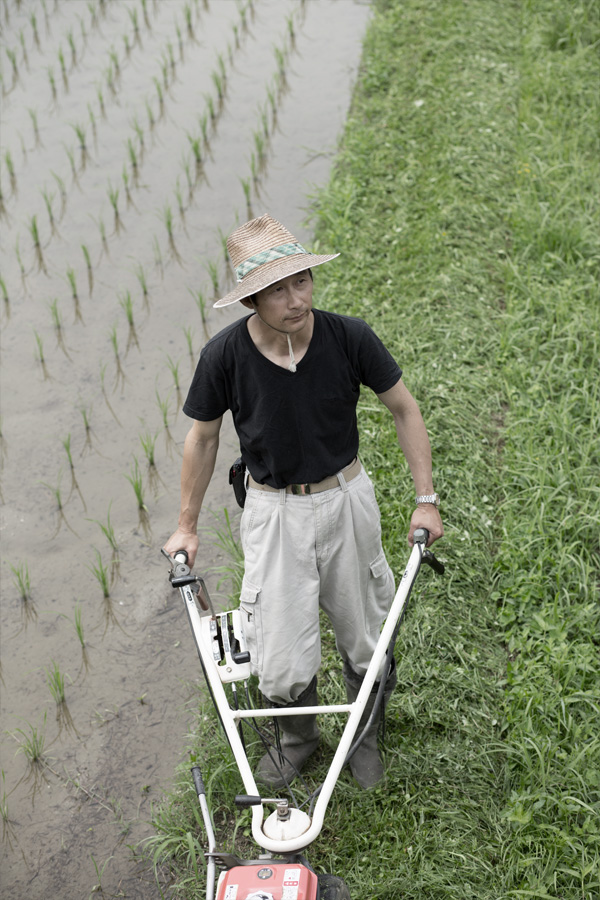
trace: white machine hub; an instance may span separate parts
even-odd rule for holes
[[[293,807],[290,811],[290,816],[286,819],[279,818],[278,813],[274,812],[267,818],[263,824],[263,831],[265,835],[272,840],[283,841],[298,838],[308,830],[311,824],[311,819],[306,813]]]

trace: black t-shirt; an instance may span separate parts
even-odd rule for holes
[[[393,387],[401,377],[401,369],[373,331],[363,320],[314,309],[314,330],[308,349],[293,373],[267,359],[254,345],[247,328],[248,317],[238,320],[211,339],[203,348],[183,410],[190,417],[204,421],[216,420],[229,408],[239,438],[243,460],[256,481],[280,488],[292,483],[316,482],[339,471],[357,455],[359,443],[356,412],[361,383],[379,394]]]

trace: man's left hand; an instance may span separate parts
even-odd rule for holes
[[[425,528],[429,532],[428,547],[432,545],[435,541],[442,537],[444,533],[444,528],[439,511],[435,505],[431,504],[424,504],[416,507],[411,518],[408,540],[408,543],[411,548],[414,544],[414,531],[418,528]]]

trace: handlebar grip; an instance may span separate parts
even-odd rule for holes
[[[426,546],[429,539],[429,531],[425,528],[421,527],[416,529],[415,530],[413,536],[414,543],[424,544]]]
[[[236,806],[243,808],[246,808],[258,805],[260,805],[262,801],[261,797],[257,795],[236,795],[234,801]]]
[[[202,777],[200,768],[197,765],[191,768],[191,772],[194,782],[196,792],[198,796],[205,794],[205,788]]]
[[[182,563],[187,564],[188,560],[188,552],[184,549],[179,549],[174,555],[174,559],[178,562]]]

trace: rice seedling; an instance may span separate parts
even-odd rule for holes
[[[86,134],[85,125],[80,123],[71,124],[72,129],[74,130],[76,135],[79,142],[79,147],[83,155],[87,152],[86,138]]]
[[[188,190],[188,199],[192,199],[195,181],[192,177],[190,162],[188,158],[184,156],[182,159],[182,165],[186,179]],[[198,174],[196,170],[196,179]]]
[[[8,291],[4,279],[0,275],[0,289],[6,310],[9,311],[10,304]]]
[[[251,182],[249,178],[245,178],[239,177],[239,180],[242,186],[246,203],[246,209],[249,217],[252,218],[252,208],[251,197],[252,189]]]
[[[19,245],[20,241],[20,236],[17,236],[14,249],[16,258],[19,264],[20,272],[23,279],[25,279],[26,272],[22,258]]]
[[[80,603],[76,603],[74,610],[73,622],[72,623],[82,648],[85,648],[85,644],[84,631],[82,617],[82,611]]]
[[[92,269],[92,264],[90,255],[88,247],[84,244],[82,244],[81,247],[85,262],[88,273],[91,273]]]
[[[75,272],[72,268],[68,268],[66,274],[67,280],[71,289],[72,297],[74,301],[78,301],[78,295]]]
[[[125,56],[128,59],[130,56],[132,47],[130,43],[128,34],[123,34],[122,38],[124,46]]]
[[[173,77],[175,76],[176,64],[172,43],[169,41],[167,44],[167,49],[168,63],[170,67]]]
[[[163,222],[165,226],[169,240],[169,242],[173,247],[174,243],[173,222],[173,216],[172,209],[169,203],[166,203],[162,210],[162,214]]]
[[[65,89],[68,89],[68,78],[67,74],[66,63],[63,51],[62,46],[59,46],[58,53],[58,58],[61,72]]]
[[[294,47],[296,39],[296,34],[294,21],[294,17],[293,13],[287,17],[286,21],[288,34],[291,46]]]
[[[193,23],[193,19],[191,5],[188,3],[186,3],[184,9],[184,17],[186,29],[189,37],[192,38],[194,37]]]
[[[53,171],[51,173],[57,184],[59,191],[61,199],[61,208],[60,219],[64,213],[66,202],[67,193],[64,181],[58,174]]]
[[[213,71],[211,73],[211,78],[215,87],[219,104],[223,104],[225,93],[225,81],[219,72]]]
[[[10,48],[6,47],[5,50],[11,64],[12,69],[13,81],[13,85],[18,79],[18,68],[17,61],[16,52]]]
[[[71,434],[69,433],[66,438],[62,439],[62,443],[66,453],[69,465],[71,471],[74,471],[74,464],[72,456],[71,445]]]
[[[164,111],[164,94],[162,85],[160,81],[154,76],[153,80],[155,87],[159,105],[161,116]]]
[[[40,143],[40,138],[38,121],[37,112],[33,109],[28,107],[28,113],[30,117],[32,124],[36,145]]]
[[[133,303],[130,291],[126,290],[124,294],[120,296],[120,304],[125,313],[129,327],[128,346],[128,350],[132,342],[139,347],[135,326],[133,308]]]
[[[101,86],[97,86],[96,91],[99,107],[102,118],[106,117],[104,98]]]
[[[206,330],[206,299],[202,292],[198,289],[194,290],[190,288],[187,288],[195,301],[201,316],[201,319]]]
[[[191,326],[182,326],[182,330],[184,334],[186,341],[189,356],[191,365],[193,370],[195,363],[194,340],[194,334]]]
[[[113,351],[117,373],[116,383],[115,388],[125,378],[121,363],[117,329],[116,323],[115,325],[114,323],[109,333],[109,337]]]
[[[45,742],[45,734],[42,728],[39,729],[27,722],[28,734],[24,729],[18,728],[10,735],[20,744],[17,753],[23,753],[26,757],[31,765],[38,764],[42,762],[44,756]],[[46,715],[44,712],[43,727],[45,727]]]
[[[12,157],[10,153],[10,150],[6,150],[4,154],[4,161],[10,182],[11,190],[14,192],[17,182],[15,175],[15,168]]]
[[[111,48],[108,55],[116,76],[118,78],[120,74],[120,67],[118,55],[113,46]]]
[[[148,100],[146,100],[145,105],[148,121],[149,126],[152,131],[155,123],[154,114],[151,106]]]
[[[179,360],[176,364],[169,355],[167,355],[167,365],[172,376],[175,388],[179,394],[180,388],[179,363]]]
[[[209,142],[208,125],[209,121],[207,112],[203,112],[202,114],[198,116],[198,124],[199,122],[204,147],[209,147]]]
[[[39,230],[37,223],[37,216],[33,215],[31,218],[28,226],[33,243],[34,247],[38,252],[41,251],[41,246]]]
[[[157,404],[162,415],[163,422],[163,426],[166,432],[170,433],[169,420],[170,406],[169,397],[163,400],[160,396],[157,389],[155,392],[156,396]]]
[[[57,662],[52,659],[50,668],[44,668],[46,676],[46,682],[51,694],[54,699],[57,706],[65,703],[65,682],[66,676],[61,672]]]
[[[147,507],[144,501],[143,486],[143,481],[138,462],[137,457],[134,456],[134,463],[131,473],[124,476],[130,483],[134,491],[139,511],[147,511]]]
[[[119,210],[118,208],[119,188],[113,188],[112,184],[109,182],[108,192],[109,201],[113,210],[114,215],[115,227],[117,229],[120,222]]]
[[[63,511],[64,507],[61,488],[62,472],[60,472],[55,486],[48,484],[50,483],[42,482],[42,484],[50,491],[54,498],[56,503],[56,508],[59,512]]]
[[[163,268],[163,262],[162,255],[159,242],[156,236],[156,234],[153,239],[153,243],[154,261],[157,268],[162,272]]]
[[[67,41],[69,45],[71,52],[71,59],[72,65],[76,65],[77,61],[77,49],[72,29],[67,32]]]
[[[52,302],[48,304],[51,314],[52,321],[54,326],[58,342],[62,341],[62,317],[58,308],[58,298],[55,298]]]
[[[36,342],[37,353],[36,356],[42,367],[44,374],[47,375],[47,371],[45,365],[45,361],[43,345],[43,340],[37,331],[34,330],[34,335]]]
[[[7,797],[5,787],[5,773],[2,769],[2,778],[3,786],[2,799],[0,802],[0,818],[5,826],[9,821],[9,814]]]
[[[26,602],[31,599],[31,590],[30,577],[27,562],[22,562],[15,566],[10,566],[12,572],[14,576],[14,585],[18,588],[20,597],[23,602]]]
[[[215,298],[219,295],[219,272],[218,265],[212,261],[209,261],[205,266],[210,278],[212,286],[213,294]]]
[[[217,115],[212,95],[205,95],[206,102],[208,115],[211,122],[214,126],[217,116]]]
[[[69,160],[71,171],[74,181],[78,182],[77,181],[77,168],[74,151],[64,143],[62,143]]]
[[[148,297],[148,286],[146,277],[144,269],[142,265],[138,264],[135,273],[143,295],[144,301],[147,301]]]
[[[148,30],[151,30],[151,25],[148,12],[147,4],[147,0],[141,0],[142,11],[144,17],[144,21]]]
[[[133,172],[137,175],[138,167],[138,161],[137,152],[131,138],[127,138],[127,148],[130,162]]]
[[[130,18],[131,24],[133,29],[134,35],[135,40],[137,41],[139,34],[139,24],[138,13],[137,8],[133,8],[127,7],[127,11]]]
[[[104,565],[100,551],[95,547],[96,561],[87,567],[93,574],[101,588],[104,599],[108,599],[110,596],[110,581],[108,568]]]
[[[134,117],[132,122],[132,126],[138,139],[141,148],[145,147],[144,146],[144,131],[136,115]]]
[[[112,503],[111,501],[108,508],[106,523],[100,521],[95,519],[90,520],[99,526],[103,534],[109,543],[112,549],[114,554],[118,554],[119,548],[115,532],[111,520],[110,514]]]
[[[90,420],[91,408],[81,407],[80,406],[79,410],[81,414],[83,421],[85,436],[85,442],[84,447],[81,452],[82,456],[86,448],[91,447],[91,425]]]
[[[42,195],[46,208],[48,216],[51,229],[54,233],[55,227],[54,215],[53,211],[52,204],[54,197],[54,193],[49,193],[45,188],[41,190]]]
[[[47,70],[47,75],[49,84],[51,88],[51,92],[53,100],[57,100],[57,93],[56,82],[54,74],[54,71],[52,67],[47,67],[46,72]]]
[[[140,442],[142,446],[149,468],[156,468],[155,455],[155,446],[157,438],[157,434],[152,435],[148,432],[139,435]]]
[[[30,15],[29,19],[32,30],[34,42],[38,48],[40,44],[37,23],[37,17],[33,11]]]
[[[201,167],[202,161],[202,142],[200,138],[195,138],[188,133],[186,134],[194,158],[197,170]]]
[[[175,190],[174,188],[179,214],[182,220],[185,218],[185,206],[181,189],[178,176],[176,181]]]

